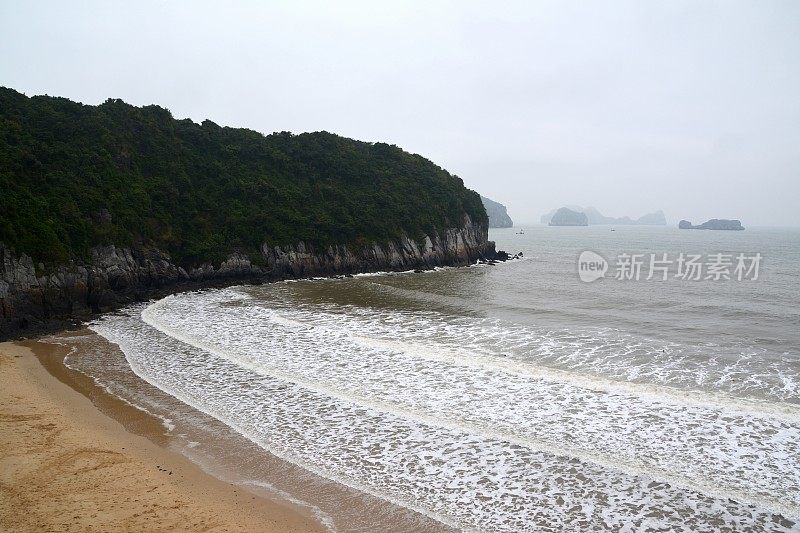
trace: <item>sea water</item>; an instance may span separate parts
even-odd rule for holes
[[[704,232],[668,228],[595,226],[587,228],[531,227],[521,236],[512,229],[490,232],[500,247],[525,258],[501,264],[429,272],[359,276],[346,279],[298,281],[179,294],[104,317],[91,327],[121,350],[126,364],[155,390],[181,401],[242,436],[253,447],[292,466],[295,478],[303,472],[366,497],[362,512],[352,500],[348,518],[335,503],[306,493],[303,498],[332,530],[453,528],[486,531],[590,530],[797,530],[800,514],[800,231],[750,228],[744,232]],[[677,278],[617,280],[612,275],[589,284],[578,279],[576,258],[589,249],[611,260],[619,254],[742,253],[763,255],[758,279],[689,281]],[[253,458],[239,468],[253,471],[251,483],[275,484]],[[90,375],[103,366],[101,355],[96,361],[71,361]],[[172,426],[181,413],[160,413]],[[118,385],[121,397],[135,393]]]

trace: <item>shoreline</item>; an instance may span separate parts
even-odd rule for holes
[[[502,255],[488,239],[488,225],[474,224],[466,214],[462,226],[443,229],[428,236],[423,247],[405,234],[382,244],[377,243],[352,251],[344,243],[321,250],[300,242],[295,245],[261,247],[261,256],[253,259],[239,251],[232,252],[216,267],[207,262],[195,267],[181,266],[173,262],[168,253],[150,245],[139,244],[119,247],[114,245],[96,246],[91,250],[92,258],[52,266],[47,270],[23,252],[17,253],[0,241],[0,342],[79,328],[81,322],[105,312],[114,311],[132,303],[162,298],[170,294],[205,288],[216,288],[246,284],[260,284],[283,280],[319,277],[344,277],[360,273],[384,271],[425,270],[441,266],[468,266],[480,260],[495,261]]]
[[[19,317],[15,323],[0,321],[0,343],[31,340],[66,331],[73,332],[85,328],[87,323],[100,317],[107,313],[115,312],[132,304],[156,300],[186,292],[229,288],[235,286],[256,286],[270,283],[316,279],[337,279],[367,275],[431,272],[443,268],[467,268],[483,264],[493,265],[522,258],[500,250],[493,253],[491,257],[478,256],[469,260],[467,264],[448,263],[415,267],[410,269],[386,267],[356,271],[345,271],[333,273],[310,273],[302,275],[286,275],[274,277],[249,273],[220,276],[198,279],[184,279],[168,281],[156,286],[138,286],[133,293],[113,292],[113,300],[96,309],[87,304],[73,308],[71,312],[44,317]],[[0,318],[2,315],[4,300],[0,297]],[[2,282],[2,271],[0,271],[0,282]]]
[[[161,421],[135,407],[104,393],[84,375],[85,383],[70,383],[76,376],[68,376],[63,363],[66,347],[38,341],[0,342],[0,495],[0,530],[56,529],[64,531],[111,530],[324,531],[322,525],[308,512],[289,502],[266,497],[218,479],[177,451],[168,449]],[[106,409],[114,409],[114,417],[105,414]]]

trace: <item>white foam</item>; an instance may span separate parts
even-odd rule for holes
[[[590,529],[703,527],[781,529],[770,513],[798,516],[799,467],[794,457],[800,441],[800,426],[782,408],[766,413],[751,407],[766,397],[707,398],[701,389],[689,400],[675,395],[676,381],[664,388],[662,377],[684,372],[677,361],[667,361],[659,373],[649,375],[646,364],[638,370],[651,382],[622,383],[615,379],[502,357],[503,349],[525,354],[535,349],[553,361],[582,346],[604,359],[617,354],[615,363],[649,353],[647,340],[625,338],[606,332],[572,335],[556,332],[525,339],[532,330],[471,317],[446,317],[433,312],[409,312],[301,303],[271,286],[265,294],[234,306],[226,305],[232,294],[223,292],[167,298],[144,309],[141,318],[110,317],[95,328],[122,347],[135,372],[160,388],[220,420],[277,455],[317,473],[413,509],[462,529],[514,530],[543,523]]]
[[[491,370],[496,370],[517,375],[567,384],[590,390],[619,394],[625,394],[657,401],[682,404],[700,407],[711,407],[736,413],[743,413],[751,416],[777,418],[790,423],[800,423],[800,405],[787,403],[737,397],[730,394],[681,389],[649,383],[640,383],[608,379],[601,376],[540,366],[512,359],[489,355],[479,356],[472,355],[468,350],[455,350],[450,346],[429,342],[425,344],[382,339],[354,335],[352,340],[366,346],[398,353],[403,353],[430,360]],[[303,327],[302,322],[292,321],[277,315],[273,318],[276,322],[293,323],[299,327]],[[784,382],[791,381],[785,377],[781,376]]]
[[[450,412],[442,410],[435,403],[426,403],[423,408],[410,408],[393,398],[377,400],[381,390],[392,386],[384,383],[364,394],[355,393],[356,384],[332,386],[323,381],[307,378],[308,374],[288,371],[275,365],[259,363],[257,359],[242,353],[237,354],[229,349],[184,333],[160,322],[157,318],[157,304],[142,311],[142,319],[153,327],[182,342],[218,356],[257,373],[296,384],[323,395],[423,423],[460,431],[490,439],[502,440],[538,451],[567,456],[621,471],[633,476],[645,476],[721,498],[729,498],[752,503],[791,516],[800,516],[800,506],[786,503],[778,492],[771,496],[762,493],[742,491],[730,484],[720,487],[721,478],[711,479],[692,477],[686,471],[696,468],[693,461],[683,467],[685,472],[675,471],[673,464],[665,467],[656,463],[637,460],[635,455],[619,455],[620,448],[627,443],[616,443],[604,453],[599,453],[586,446],[573,446],[549,438],[527,438],[516,433],[526,424],[517,418],[511,423],[495,417],[497,413],[489,413],[491,418],[466,421],[452,407]],[[299,321],[287,319],[277,314],[271,314],[270,319],[273,323],[292,328],[296,331],[311,332],[315,329]],[[671,445],[658,440],[637,443],[637,447],[628,442],[626,446],[637,454],[642,452],[642,445],[651,444],[651,452],[663,452],[664,447]],[[742,445],[741,434],[737,442],[730,445],[726,451],[718,447],[708,451],[705,461],[713,460],[713,454],[734,455]],[[411,380],[393,385],[407,394],[411,391],[418,398],[425,394],[415,388]],[[323,371],[305,366],[310,363],[306,360],[301,366],[309,370],[309,374],[325,375],[329,383],[336,370],[329,367]],[[368,372],[356,372],[361,386],[366,385],[363,376],[391,366],[389,362],[383,361]],[[457,355],[432,355],[428,350],[422,350],[427,359],[452,363]],[[636,415],[624,402],[636,401],[633,397],[623,401],[621,412],[615,413],[611,417]],[[594,380],[577,379],[560,381],[582,384],[589,382],[589,391],[598,389]],[[757,444],[750,442],[750,452],[763,456],[764,452]],[[684,422],[671,420],[662,413],[658,416],[664,422],[679,426]],[[325,337],[331,333],[317,328],[312,335]],[[781,468],[775,467],[771,478],[787,473]],[[800,434],[796,430],[791,437],[791,443],[800,442]],[[700,416],[698,410],[682,417],[691,420]],[[420,350],[401,349],[397,351],[419,355]],[[647,396],[663,401],[665,397],[648,392]],[[605,433],[608,428],[593,429],[593,433]],[[451,368],[436,373],[446,375],[453,372]],[[403,371],[395,369],[389,372],[395,377]],[[447,387],[440,386],[435,388],[440,395]],[[717,470],[724,473],[726,468],[721,464]],[[291,343],[298,344],[298,339],[293,337]],[[564,403],[579,404],[573,399]],[[534,377],[532,373],[521,373],[525,376]],[[494,365],[489,369],[497,370],[500,366]],[[375,342],[368,342],[367,346],[375,346]],[[386,343],[376,343],[385,349]],[[704,406],[710,402],[703,401],[699,405]],[[427,413],[439,411],[438,416]],[[712,412],[711,417],[716,418],[720,416]],[[613,408],[611,403],[602,409]],[[768,476],[766,469],[760,475]],[[454,379],[467,379],[464,375]],[[708,429],[707,424],[699,434]],[[655,412],[652,406],[648,406],[651,412]],[[642,387],[631,387],[638,391]],[[499,402],[494,396],[491,401]],[[503,403],[504,408],[512,407]],[[364,337],[356,337],[363,342]],[[669,395],[668,400],[676,399]],[[353,369],[349,367],[348,376]]]
[[[78,367],[70,361],[70,358],[80,351],[77,346],[71,346],[63,361],[64,366],[70,370],[81,374],[92,380],[95,386],[99,387],[107,394],[131,407],[143,412],[152,417],[160,420],[162,425],[171,433],[176,427],[172,422],[172,420],[156,413],[137,403],[131,401],[124,396],[117,393],[117,391],[104,381]],[[52,336],[43,339],[44,342],[65,346],[69,345],[65,341],[72,343],[76,343],[76,337],[72,337],[68,339],[63,339],[56,336]]]
[[[323,525],[328,532],[335,533],[336,531],[335,522],[333,518],[318,507],[304,500],[296,498],[291,494],[277,488],[272,484],[259,480],[247,480],[238,482],[239,485],[256,487],[279,496],[282,500],[290,502],[296,506],[309,509],[321,525]]]

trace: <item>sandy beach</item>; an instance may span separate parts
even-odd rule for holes
[[[52,346],[35,342],[0,343],[0,531],[56,530],[61,531],[317,531],[322,529],[310,516],[289,505],[263,498],[212,477],[181,455],[163,448],[147,438],[131,433],[121,424],[97,409],[89,399],[63,383],[44,368],[40,359]]]

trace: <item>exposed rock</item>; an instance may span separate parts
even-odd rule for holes
[[[586,214],[574,211],[564,207],[555,212],[548,225],[551,226],[587,226],[588,222]]]
[[[513,227],[513,222],[507,212],[507,207],[488,198],[481,196],[481,200],[483,204],[489,219],[489,228],[504,228]]]
[[[120,248],[112,245],[93,248],[89,262],[71,262],[38,276],[32,260],[26,255],[17,256],[0,242],[0,340],[24,333],[27,328],[50,329],[63,327],[66,321],[87,318],[90,314],[113,309],[131,302],[180,290],[245,282],[260,282],[291,278],[341,275],[350,276],[354,273],[385,270],[401,271],[429,269],[437,266],[469,264],[479,259],[495,258],[494,242],[488,241],[488,227],[474,224],[465,216],[464,226],[428,236],[420,244],[405,236],[395,241],[382,244],[375,243],[357,251],[343,245],[316,250],[302,242],[285,247],[262,245],[259,261],[254,262],[244,254],[233,253],[217,267],[207,263],[187,270],[173,263],[168,255],[154,248],[144,247]]]
[[[741,231],[745,229],[739,220],[731,219],[712,219],[696,226],[691,224],[691,222],[685,220],[681,220],[678,225],[679,229],[724,230]]]

